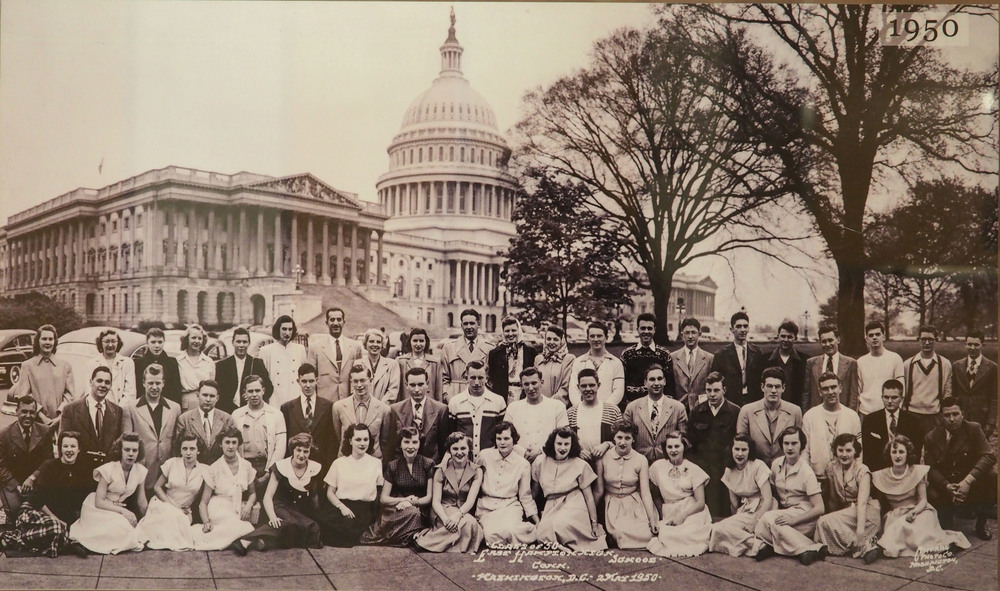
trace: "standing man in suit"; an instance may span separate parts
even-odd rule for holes
[[[803,408],[807,409],[818,406],[824,402],[824,397],[820,391],[820,377],[823,373],[827,372],[836,374],[841,385],[841,404],[846,407],[856,412],[859,406],[859,398],[860,386],[858,375],[857,363],[855,359],[839,353],[840,336],[838,327],[825,325],[819,328],[818,335],[824,353],[808,359],[806,375],[807,387],[803,395],[809,397],[804,400]]]
[[[883,324],[879,321],[870,321],[865,324],[865,336],[868,352],[857,360],[859,383],[859,402],[858,413],[863,417],[880,409],[882,404],[883,385],[889,380],[901,381],[903,377],[903,360],[897,353],[887,350],[884,345],[886,334]]]
[[[91,371],[90,389],[89,396],[65,405],[60,423],[60,432],[75,431],[80,433],[80,441],[81,455],[94,469],[107,461],[115,442],[122,433],[122,412],[121,407],[107,399],[112,383],[111,370],[105,366],[100,366]]]
[[[624,350],[621,354],[621,361],[623,366],[625,383],[624,397],[619,404],[619,409],[624,410],[629,403],[646,395],[646,389],[644,383],[645,370],[654,363],[659,364],[664,370],[666,382],[664,391],[667,395],[676,399],[676,393],[675,374],[672,357],[667,349],[654,343],[653,339],[657,322],[655,315],[648,313],[642,313],[637,318],[636,323],[639,339],[637,344]]]
[[[177,360],[164,351],[165,336],[162,329],[154,327],[148,330],[146,334],[146,350],[142,356],[134,361],[136,378],[136,385],[137,399],[141,400],[145,395],[144,384],[145,368],[152,364],[158,364],[162,369],[161,377],[163,383],[160,397],[171,400],[180,405],[181,401],[181,385],[178,364]],[[149,450],[143,450],[148,454]]]
[[[405,382],[405,376],[411,368],[423,368],[427,374],[428,384],[428,397],[440,402],[442,396],[441,373],[441,364],[439,358],[431,353],[431,342],[427,330],[417,327],[409,331],[408,340],[410,351],[395,357],[400,369],[400,375],[404,377],[401,381],[398,400],[403,400],[407,394],[407,390]]]
[[[982,356],[983,332],[976,330],[969,333],[966,338],[968,356],[955,362],[952,366],[952,394],[957,398],[967,420],[981,425],[988,441],[996,431],[998,407],[997,403],[998,387],[998,371],[997,364]]]
[[[520,399],[522,395],[519,377],[522,370],[534,366],[537,354],[535,349],[521,340],[521,329],[519,321],[515,317],[508,316],[501,321],[504,342],[498,345],[489,352],[487,364],[488,370],[488,377],[487,388],[505,398],[508,405]]]
[[[706,399],[705,386],[707,377],[710,371],[714,356],[699,347],[701,328],[700,322],[694,318],[685,318],[680,325],[681,337],[684,343],[682,347],[671,354],[673,364],[676,390],[675,397],[687,406],[689,412]]]
[[[9,425],[0,433],[0,498],[9,518],[9,524],[21,505],[21,493],[28,493],[32,490],[39,468],[44,461],[52,457],[51,427],[36,421],[38,404],[29,394],[16,398],[17,421]]]
[[[798,326],[792,321],[786,320],[778,327],[778,345],[764,362],[764,367],[779,367],[784,371],[787,383],[782,398],[799,406],[804,414],[808,409],[804,402],[804,395],[806,384],[806,357],[799,352],[794,346],[798,332]]]
[[[255,375],[261,377],[264,388],[264,398],[265,402],[269,401],[273,390],[266,367],[260,359],[250,356],[247,352],[251,341],[249,331],[241,327],[235,329],[233,333],[233,342],[234,354],[226,358],[216,362],[216,377],[220,390],[217,408],[230,414],[242,405],[241,395],[242,385],[245,377]]]
[[[686,407],[678,401],[665,395],[666,378],[663,367],[653,363],[646,369],[645,384],[647,395],[630,403],[623,414],[623,418],[637,425],[638,432],[633,449],[646,456],[650,464],[664,457],[664,444],[667,434],[673,431],[687,432],[688,417]]]
[[[407,370],[403,380],[407,397],[391,405],[391,442],[389,460],[399,456],[399,433],[402,428],[415,427],[420,434],[420,455],[439,461],[443,453],[444,441],[447,436],[447,415],[448,407],[429,396],[429,383],[427,370],[422,367],[414,367]]]
[[[372,396],[372,377],[369,369],[363,362],[357,361],[350,369],[350,380],[352,396],[335,402],[332,408],[332,419],[334,435],[334,458],[339,454],[341,441],[349,425],[362,423],[367,425],[371,438],[370,444],[371,455],[381,459],[388,445],[391,429],[391,409],[386,403]]]
[[[764,369],[762,376],[763,399],[749,404],[741,408],[737,423],[737,433],[747,435],[754,441],[758,457],[769,466],[777,458],[783,456],[782,444],[779,438],[781,432],[788,427],[802,427],[802,413],[799,407],[782,399],[785,377],[782,369],[775,367]]]
[[[156,363],[145,366],[141,380],[144,396],[134,405],[123,406],[122,432],[137,432],[143,445],[144,454],[141,463],[148,469],[145,485],[147,492],[152,490],[159,476],[160,466],[173,455],[173,437],[181,411],[179,403],[164,397],[162,393],[165,387],[165,369]]]
[[[898,379],[889,379],[882,386],[882,409],[866,415],[862,418],[862,438],[863,460],[872,472],[888,467],[891,463],[884,450],[887,443],[896,435],[903,435],[910,439],[914,446],[914,453],[918,459],[922,450],[924,435],[920,430],[919,422],[907,411],[901,409],[904,386]]]
[[[309,433],[318,449],[313,460],[320,463],[325,473],[334,459],[333,447],[335,442],[332,419],[332,402],[317,395],[317,369],[312,365],[308,363],[299,366],[298,379],[301,395],[298,399],[289,401],[282,405],[280,409],[285,421],[287,434],[289,439],[300,433]],[[289,456],[291,450],[282,453]]]
[[[958,399],[948,396],[941,401],[942,425],[931,431],[925,442],[925,463],[930,466],[927,492],[928,500],[940,513],[941,525],[947,529],[951,529],[956,506],[961,505],[971,506],[976,513],[976,534],[980,539],[989,540],[994,536],[987,526],[987,521],[991,507],[995,505],[997,485],[996,456],[991,450],[984,434],[978,423],[965,420]]]
[[[466,370],[468,364],[474,361],[479,361],[485,366],[492,345],[479,335],[481,316],[479,312],[472,308],[461,311],[460,317],[463,333],[463,337],[445,344],[442,351],[442,385],[444,389],[442,402],[447,404],[451,398],[466,389],[468,384]]]
[[[345,336],[343,331],[346,320],[345,312],[341,308],[333,307],[326,310],[325,316],[329,335],[314,335],[310,341],[310,364],[317,369],[317,395],[332,403],[350,396],[349,375],[352,364],[362,356],[361,345],[356,341]]]
[[[731,452],[733,440],[736,433],[740,407],[725,399],[723,375],[717,372],[711,372],[706,378],[705,387],[706,401],[698,404],[689,417],[688,430],[688,437],[692,445],[691,460],[709,474],[710,479],[705,489],[705,500],[713,517],[723,517],[730,514],[728,490],[721,481],[726,465],[726,459]]]
[[[761,399],[760,378],[763,366],[763,359],[761,351],[757,346],[747,342],[750,327],[749,318],[746,312],[740,311],[733,314],[730,321],[733,343],[726,345],[714,355],[711,366],[711,371],[719,371],[724,377],[724,388],[727,399],[741,407],[747,404]]]
[[[913,413],[920,424],[924,436],[940,424],[940,401],[951,396],[953,383],[951,362],[935,352],[936,328],[929,325],[919,328],[920,352],[905,361],[903,365],[905,390],[902,408]]]
[[[175,441],[180,441],[187,433],[194,433],[200,441],[202,446],[199,455],[200,462],[210,465],[222,456],[222,449],[221,445],[222,433],[234,425],[231,415],[216,408],[219,389],[218,383],[213,380],[205,380],[198,386],[198,406],[181,414],[177,421],[177,425],[174,437]]]
[[[235,410],[232,416],[233,423],[242,434],[243,441],[240,447],[240,455],[249,462],[256,472],[256,487],[258,498],[262,498],[270,474],[269,469],[277,461],[285,456],[287,436],[284,418],[280,410],[264,403],[264,385],[261,377],[253,375],[247,377],[242,383],[242,392],[247,404]]]

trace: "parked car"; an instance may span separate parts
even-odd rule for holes
[[[101,332],[107,330],[116,330],[124,344],[119,354],[135,359],[141,356],[145,351],[145,336],[139,333],[108,326],[93,326],[72,331],[61,336],[58,340],[57,356],[69,362],[71,366],[78,394],[85,392],[85,387],[90,381],[90,375],[85,375],[87,365],[90,360],[99,355],[96,345],[96,339]]]
[[[32,357],[34,340],[36,331],[28,329],[6,329],[0,331],[0,388],[11,388],[20,379],[21,363]]]
[[[587,343],[587,338],[586,329],[574,327],[569,327],[566,331],[566,335],[567,343],[572,344],[583,344]]]

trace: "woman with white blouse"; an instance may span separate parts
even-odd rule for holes
[[[358,544],[360,537],[378,519],[377,500],[384,479],[381,460],[369,454],[371,434],[366,424],[354,424],[347,428],[339,457],[333,462],[324,481],[328,485],[326,496],[330,506],[323,507],[319,518],[324,544],[337,547],[351,547]]]

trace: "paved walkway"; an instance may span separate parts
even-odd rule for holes
[[[183,552],[149,551],[113,556],[0,558],[0,589],[313,589],[526,591],[548,589],[572,591],[649,589],[730,590],[928,591],[939,589],[993,591],[997,589],[997,541],[983,542],[971,535],[971,521],[963,529],[974,546],[937,570],[931,567],[912,565],[912,559],[881,560],[868,567],[857,559],[833,558],[804,568],[795,560],[776,556],[763,562],[714,554],[682,559],[663,559],[642,551],[610,551],[604,556],[564,556],[522,555],[497,556],[417,553],[409,549],[362,547],[348,549],[276,550],[239,557],[230,552]]]

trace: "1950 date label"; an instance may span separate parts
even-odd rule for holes
[[[951,12],[885,12],[883,16],[883,22],[880,31],[880,43],[885,46],[910,47],[926,46],[945,47],[967,46],[969,42],[969,20],[967,14]]]

